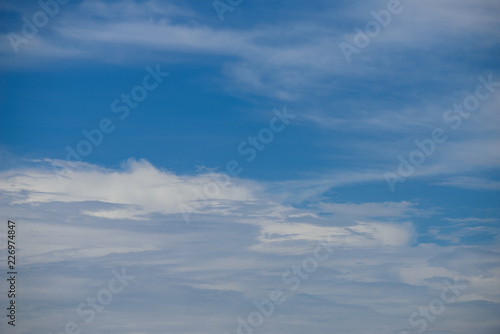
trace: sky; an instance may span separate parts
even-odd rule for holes
[[[63,0],[19,1],[7,0],[0,2],[0,228],[2,333],[251,334],[255,333],[448,334],[497,334],[500,330],[500,2],[496,0],[273,1],[253,0],[154,1],[124,0]],[[8,220],[16,223],[16,297],[8,297]],[[16,304],[16,326],[9,324],[6,309],[12,299]]]

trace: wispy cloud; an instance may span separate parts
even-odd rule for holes
[[[427,329],[426,333],[497,333],[500,304],[500,244],[497,207],[500,115],[498,90],[454,130],[443,118],[443,113],[475,93],[479,75],[500,81],[496,54],[500,45],[500,2],[493,0],[400,0],[405,9],[348,65],[338,44],[353,39],[356,27],[361,28],[374,17],[369,12],[387,8],[387,1],[305,2],[244,1],[221,23],[210,2],[103,0],[68,2],[16,55],[6,35],[10,32],[22,34],[22,17],[31,18],[40,4],[9,1],[0,3],[0,70],[5,74],[0,153],[0,210],[2,219],[18,219],[23,333],[61,332],[68,321],[77,321],[86,332],[124,333],[234,333],[236,318],[253,313],[255,301],[264,301],[276,288],[287,292],[287,301],[267,320],[261,330],[276,333],[330,332],[380,334],[416,331],[407,319],[415,312],[421,312],[442,293],[444,280],[468,286]],[[121,91],[135,70],[142,71],[147,64],[160,64],[172,74],[166,89],[144,103],[131,121],[100,146],[88,160],[68,167],[57,151],[96,121]],[[225,186],[212,189],[214,180],[226,178],[218,172],[243,139],[248,145],[257,128],[268,125],[270,105],[293,104],[294,123],[274,143],[259,150],[259,158],[238,177],[231,177]],[[448,137],[395,194],[387,190],[384,172],[399,167],[398,155],[406,157],[437,127],[446,128]],[[110,270],[124,267],[137,279],[87,326],[74,309],[108,284]],[[281,275],[296,271],[326,238],[334,251],[293,293]],[[183,218],[186,208],[195,214],[186,225]]]
[[[95,276],[95,271],[107,272],[117,264],[126,265],[137,280],[120,298],[130,301],[102,313],[88,328],[97,328],[109,322],[110,315],[116,317],[111,332],[122,327],[133,311],[138,291],[152,303],[147,319],[155,308],[174,308],[174,318],[151,319],[146,328],[150,332],[160,332],[160,327],[191,332],[199,330],[199,326],[188,321],[185,312],[209,316],[203,326],[222,332],[233,325],[238,313],[276,288],[283,288],[280,274],[313,250],[316,245],[328,235],[336,251],[314,276],[314,284],[305,284],[298,294],[287,296],[291,301],[282,311],[284,315],[301,314],[299,326],[314,326],[310,317],[315,312],[315,319],[326,319],[330,316],[320,310],[334,308],[346,317],[353,318],[351,312],[366,312],[368,317],[385,319],[387,330],[402,330],[411,308],[429,302],[425,297],[443,288],[435,281],[457,277],[470,283],[470,287],[457,303],[461,308],[457,314],[468,313],[475,309],[472,301],[499,303],[496,245],[478,254],[475,247],[448,247],[435,244],[415,244],[416,232],[411,220],[420,214],[414,202],[325,203],[301,209],[278,203],[264,203],[266,185],[236,179],[232,185],[213,198],[214,202],[227,201],[236,206],[232,210],[216,211],[210,206],[198,216],[191,228],[181,223],[180,217],[175,218],[175,197],[189,199],[189,189],[210,181],[209,175],[181,176],[155,168],[147,162],[130,160],[117,170],[86,164],[67,171],[58,181],[53,170],[39,163],[24,169],[3,171],[0,176],[3,200],[2,208],[16,214],[23,222],[23,254],[27,281],[31,281],[43,271],[42,276],[65,289],[80,291],[62,298],[57,297],[58,305],[53,311],[61,315],[44,322],[41,326],[50,331],[75,318],[73,310],[89,294],[109,278]],[[51,285],[42,282],[29,289],[33,307],[37,308],[44,304]],[[92,276],[85,269],[76,280],[71,266],[83,268],[93,265]],[[104,209],[110,212],[123,210],[130,217],[98,215]],[[366,324],[340,323],[342,327],[362,330]],[[270,327],[283,324],[280,316],[269,322]],[[186,298],[201,301],[186,305]],[[220,306],[214,305],[214,298],[225,303]],[[395,286],[403,297],[394,297]],[[26,326],[35,328],[35,323],[27,320]],[[481,267],[481,271],[471,270],[470,266]],[[207,304],[215,307],[206,314]],[[48,269],[38,269],[41,262]],[[37,314],[31,313],[31,319],[37,319]]]

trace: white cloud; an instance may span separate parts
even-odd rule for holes
[[[478,190],[485,190],[500,191],[500,182],[498,181],[484,178],[474,177],[461,176],[457,176],[437,183],[440,185],[458,187],[467,189]]]
[[[252,246],[251,249],[256,251],[283,254],[306,254],[310,253],[310,247],[303,247],[312,243],[324,243],[327,238],[331,244],[339,247],[395,247],[408,246],[414,239],[414,231],[411,223],[394,224],[375,222],[357,222],[349,226],[338,227],[336,226],[319,226],[311,224],[264,221],[260,221],[260,234],[258,238],[259,244]]]
[[[257,184],[247,181],[243,181],[233,178],[227,185],[223,176],[215,173],[192,176],[178,176],[169,172],[160,170],[143,160],[137,161],[130,159],[120,171],[110,170],[93,165],[81,164],[76,168],[65,167],[61,172],[62,176],[46,168],[32,168],[14,172],[10,171],[0,173],[0,185],[4,191],[17,196],[12,199],[12,204],[19,204],[26,203],[35,204],[53,202],[77,202],[94,201],[125,206],[111,209],[85,210],[84,213],[92,216],[121,219],[125,218],[136,219],[144,219],[143,215],[154,213],[172,214],[177,213],[183,213],[183,207],[196,208],[196,201],[204,201],[209,202],[209,209],[222,209],[226,202],[251,201],[256,200],[255,194],[260,188]],[[61,164],[55,160],[54,164]]]
[[[60,180],[46,166],[39,164],[29,168],[11,170],[0,173],[3,201],[1,211],[18,218],[21,249],[26,280],[39,282],[29,289],[32,304],[37,310],[46,301],[47,293],[57,284],[60,294],[52,297],[55,306],[44,314],[62,314],[43,324],[50,332],[74,318],[71,311],[89,295],[94,295],[111,277],[96,278],[95,273],[109,273],[111,268],[126,266],[129,273],[137,276],[135,283],[100,315],[88,330],[114,323],[117,331],[127,324],[132,311],[146,319],[159,310],[168,309],[171,317],[151,319],[147,326],[149,334],[168,328],[187,333],[201,330],[199,325],[188,322],[187,314],[208,314],[214,331],[224,332],[237,324],[234,319],[245,312],[254,300],[264,300],[273,289],[287,290],[281,279],[282,273],[312,255],[317,243],[329,237],[336,250],[295,294],[288,292],[288,301],[268,323],[283,328],[283,319],[293,315],[302,326],[321,326],[323,320],[334,319],[346,329],[360,329],[367,324],[354,325],[345,319],[355,319],[362,313],[390,324],[390,330],[404,329],[409,315],[420,305],[427,305],[443,287],[441,283],[444,278],[452,279],[456,276],[470,284],[460,303],[464,314],[471,311],[466,301],[500,303],[498,261],[494,245],[480,254],[474,246],[449,247],[434,245],[414,245],[415,231],[411,219],[420,212],[412,202],[325,203],[301,209],[268,202],[267,185],[236,179],[232,180],[232,189],[212,197],[213,204],[228,200],[232,207],[221,212],[207,209],[193,225],[182,224],[167,213],[175,211],[175,196],[210,181],[210,175],[182,176],[155,168],[145,161],[130,160],[119,171],[86,164],[68,170]],[[38,328],[40,314],[30,313],[25,325]],[[46,280],[65,281],[65,277],[81,277],[62,284]],[[149,302],[138,312],[138,298]],[[86,291],[81,293],[63,294],[66,289]],[[143,220],[132,221],[126,217],[127,213]],[[332,213],[331,217],[320,216],[326,210]],[[335,217],[342,217],[342,223],[336,222]],[[112,322],[107,318],[118,313]],[[36,280],[40,274],[46,279]],[[115,216],[102,218],[114,212]]]
[[[405,201],[401,202],[379,202],[355,204],[353,203],[320,203],[320,209],[337,215],[345,215],[353,217],[359,216],[364,217],[395,217],[399,218],[404,217],[411,212],[415,212],[414,204],[410,202]]]

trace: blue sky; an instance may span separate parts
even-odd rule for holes
[[[83,333],[328,333],[393,334],[497,333],[500,328],[500,264],[499,259],[500,141],[500,2],[491,0],[349,1],[220,1],[216,10],[212,1],[46,1],[3,1],[0,6],[0,178],[2,250],[6,254],[7,219],[17,221],[20,264],[18,324],[15,329],[2,321],[0,328],[9,333],[61,333],[68,322],[75,322]],[[98,295],[123,267],[134,279],[88,322],[74,310],[89,297]],[[313,256],[316,246],[327,243],[335,250],[310,273],[295,292],[283,275]],[[250,326],[248,317],[276,290],[287,296],[259,326]],[[452,303],[441,295],[448,281],[462,287]],[[444,305],[442,312],[429,306],[435,301]],[[439,313],[425,317],[420,312],[427,309]],[[68,158],[68,149],[81,154]],[[240,327],[239,317],[251,327]]]

